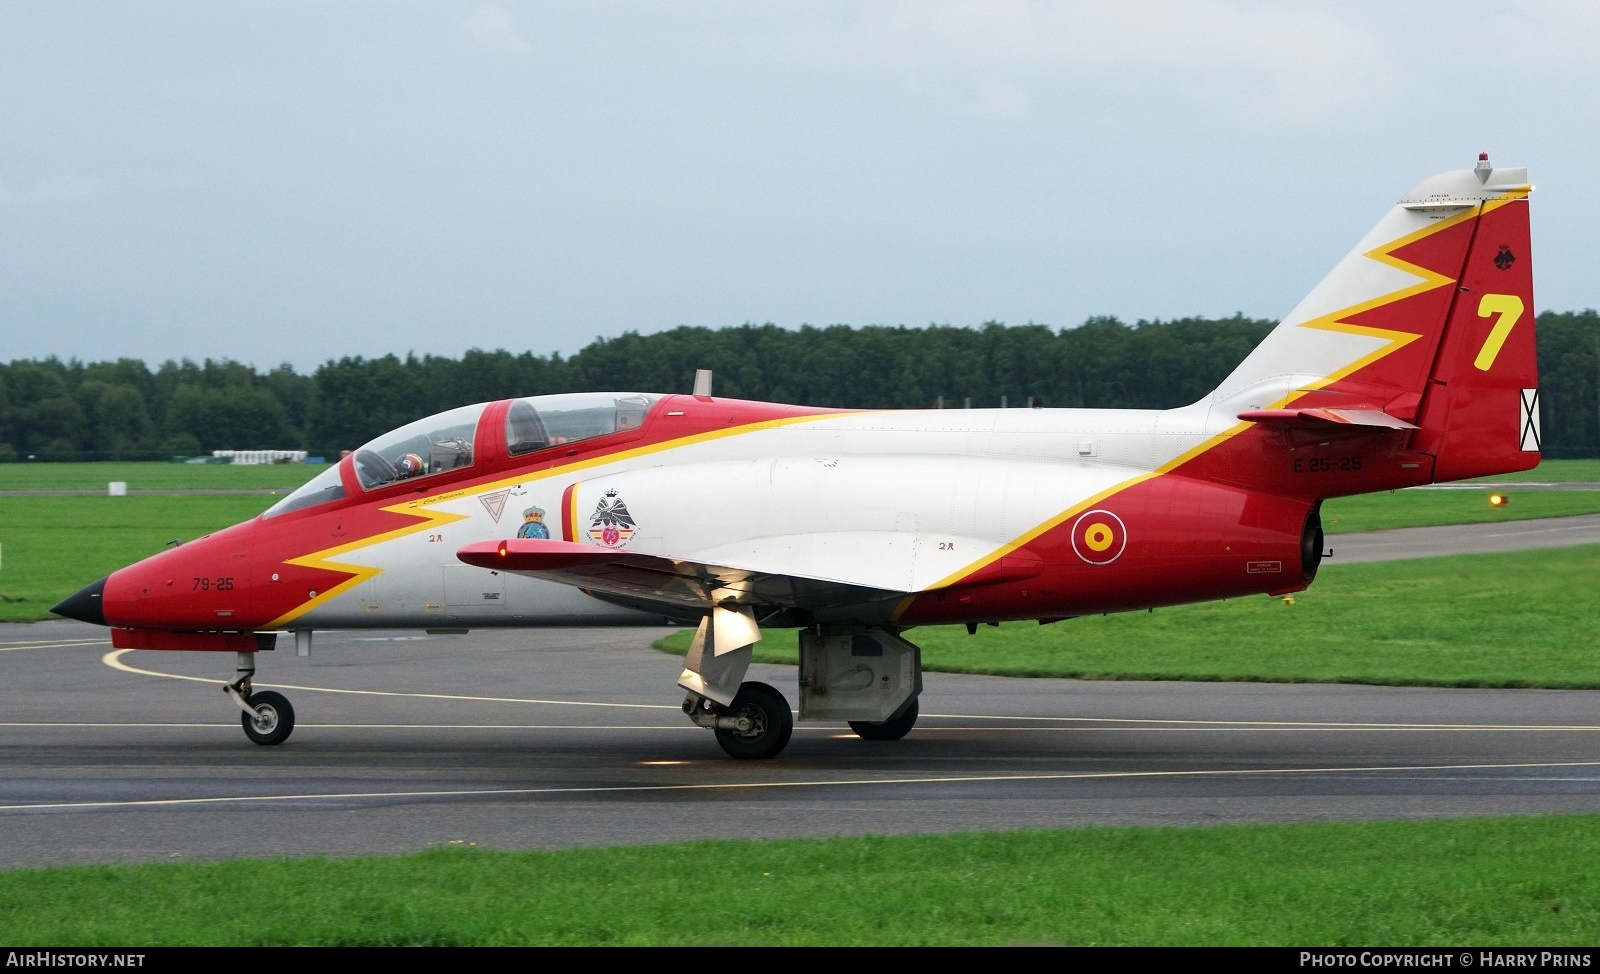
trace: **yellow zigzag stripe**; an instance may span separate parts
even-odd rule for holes
[[[1413,284],[1303,323],[1297,326],[1382,339],[1385,344],[1308,386],[1293,391],[1269,408],[1280,408],[1311,392],[1325,387],[1387,356],[1420,338],[1421,334],[1354,324],[1344,319],[1455,283],[1456,279],[1397,257],[1394,252],[1424,238],[1478,217],[1482,205],[1465,208],[1456,214],[1366,252],[1364,256],[1421,279]]]
[[[1270,408],[1280,408],[1309,393],[1325,387],[1393,353],[1422,336],[1418,334],[1353,324],[1344,319],[1442,287],[1455,284],[1456,278],[1414,264],[1397,257],[1394,252],[1433,234],[1480,217],[1513,201],[1526,199],[1532,185],[1513,190],[1435,223],[1419,228],[1411,233],[1367,252],[1364,256],[1423,279],[1416,283],[1387,294],[1361,302],[1328,315],[1302,323],[1298,326],[1385,339],[1386,344],[1315,383],[1291,393]]]
[[[288,560],[284,564],[351,574],[352,577],[317,595],[267,624],[266,629],[279,628],[301,615],[382,573],[384,569],[334,560],[338,556],[389,540],[405,536],[465,519],[466,515],[438,510],[426,510],[421,501],[410,500],[381,508],[383,512],[410,515],[420,518],[416,523]]]
[[[1363,254],[1367,257],[1421,278],[1417,283],[1303,323],[1298,326],[1385,339],[1385,345],[1308,386],[1295,390],[1267,408],[1281,408],[1301,397],[1353,373],[1422,337],[1418,334],[1353,324],[1342,319],[1453,283],[1456,279],[1398,258],[1393,252],[1449,227],[1480,217],[1512,201],[1526,199],[1533,186],[1525,185],[1477,206],[1468,206],[1459,213],[1423,227]],[[982,569],[1015,549],[1023,546],[1110,497],[1143,482],[1173,471],[1254,424],[1242,421],[1145,474],[1137,475],[1074,505],[1009,542],[995,552],[977,560],[921,591],[932,591],[945,588]],[[915,595],[902,599],[890,617],[896,620],[909,607]]]

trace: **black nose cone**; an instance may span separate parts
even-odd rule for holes
[[[107,582],[107,577],[102,579],[86,587],[54,606],[51,610],[55,614],[76,620],[104,626],[106,624],[102,604],[102,594]]]

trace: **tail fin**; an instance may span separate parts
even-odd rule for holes
[[[1231,419],[1242,412],[1294,409],[1377,410],[1418,429],[1411,433],[1411,450],[1435,456],[1433,480],[1450,480],[1531,468],[1539,462],[1536,359],[1526,169],[1492,168],[1483,156],[1477,168],[1433,176],[1409,192],[1211,395],[1213,411]]]

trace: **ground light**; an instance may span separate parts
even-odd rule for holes
[[[1509,496],[1501,493],[1494,493],[1489,496],[1489,506],[1498,508],[1508,506],[1510,502]]]

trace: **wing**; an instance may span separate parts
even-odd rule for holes
[[[730,603],[804,609],[820,613],[832,608],[898,600],[917,591],[905,566],[915,555],[917,536],[893,532],[853,532],[757,539],[727,548],[715,560],[675,558],[563,541],[521,538],[471,544],[457,551],[458,560],[477,567],[541,578],[616,597],[677,604],[698,609]],[[989,561],[982,569],[929,588],[969,587],[1032,577],[1044,568],[1040,557],[1017,548]]]

